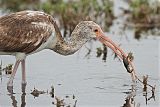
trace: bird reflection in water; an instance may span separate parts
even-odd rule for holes
[[[149,86],[152,88],[151,91],[152,93],[150,97],[148,97],[148,92],[147,88],[148,90],[147,86],[148,82],[147,84],[148,79],[148,75],[144,76],[143,77],[143,96],[144,96],[146,101],[146,105],[147,105],[149,100],[153,98],[155,102],[155,86]]]
[[[131,92],[126,92],[124,93],[128,94],[125,100],[125,102],[122,107],[136,107],[141,107],[139,106],[140,104],[138,102],[137,106],[136,105],[136,101],[135,103],[134,97],[136,96],[136,92],[135,85],[136,84],[132,85],[131,90]]]
[[[13,92],[13,87],[7,87],[7,89],[9,93],[8,95],[10,96],[12,102],[12,106],[14,107],[18,107],[17,103],[18,103],[15,96],[16,93]],[[22,88],[21,101],[21,107],[25,107],[26,103],[26,99],[25,98],[26,94],[25,90],[26,88],[26,84],[22,84],[21,90]]]
[[[137,91],[136,86],[137,85],[133,84],[131,90],[131,92],[126,92],[124,93],[128,94],[126,98],[125,97],[125,102],[122,107],[140,107],[140,103],[138,102],[137,104],[135,100],[136,94],[136,89]],[[155,86],[154,89],[153,87],[151,91],[152,93],[150,97],[148,97],[148,93],[149,93],[147,89],[147,87],[144,83],[143,92],[143,96],[145,97],[145,101],[146,105],[149,103],[147,102],[153,98],[155,102]]]

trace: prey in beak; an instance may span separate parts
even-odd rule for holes
[[[123,55],[123,63],[127,71],[127,72],[132,73],[133,69],[134,70],[130,64],[129,65],[129,61],[132,61],[134,57],[133,56],[131,52],[127,54],[129,55],[125,58]]]
[[[100,30],[102,29],[98,27],[94,30],[96,34],[96,38],[105,45],[111,49],[112,49],[115,54],[122,60],[125,67],[127,71],[127,72],[132,73],[134,71],[134,67],[133,67],[131,54],[127,54],[129,55],[125,54],[125,53],[119,46],[112,41],[109,37],[105,36],[102,30]],[[135,77],[134,78],[135,80]]]

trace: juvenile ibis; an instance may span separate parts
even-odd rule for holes
[[[99,25],[92,21],[83,21],[78,24],[73,31],[68,40],[65,40],[61,34],[59,29],[56,23],[54,18],[50,15],[43,12],[37,11],[20,11],[22,12],[11,13],[11,14],[0,17],[0,55],[12,55],[16,57],[16,61],[11,75],[7,84],[7,86],[13,86],[13,80],[19,65],[21,62],[22,70],[22,84],[26,84],[25,62],[26,56],[33,54],[40,51],[44,49],[48,49],[52,50],[57,53],[63,55],[69,55],[73,54],[77,51],[88,41],[94,38],[98,40],[113,50],[122,60],[128,56],[110,39],[106,36],[104,36],[104,34]]]

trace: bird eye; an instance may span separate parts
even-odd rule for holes
[[[95,29],[94,32],[98,32],[98,29]]]

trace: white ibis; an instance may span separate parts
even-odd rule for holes
[[[92,21],[83,21],[78,24],[73,31],[71,35],[69,40],[64,40],[56,23],[54,18],[52,16],[40,11],[22,11],[0,17],[0,55],[12,55],[16,57],[16,62],[13,69],[11,76],[7,84],[7,86],[13,86],[13,80],[20,62],[22,66],[22,84],[26,84],[25,62],[26,56],[40,51],[44,49],[49,49],[54,51],[59,54],[64,55],[69,55],[73,54],[78,50],[88,41],[94,38],[98,39],[100,41],[110,48],[123,60],[123,58],[127,58],[126,54],[113,42],[108,37],[104,36],[104,34],[99,25]]]

